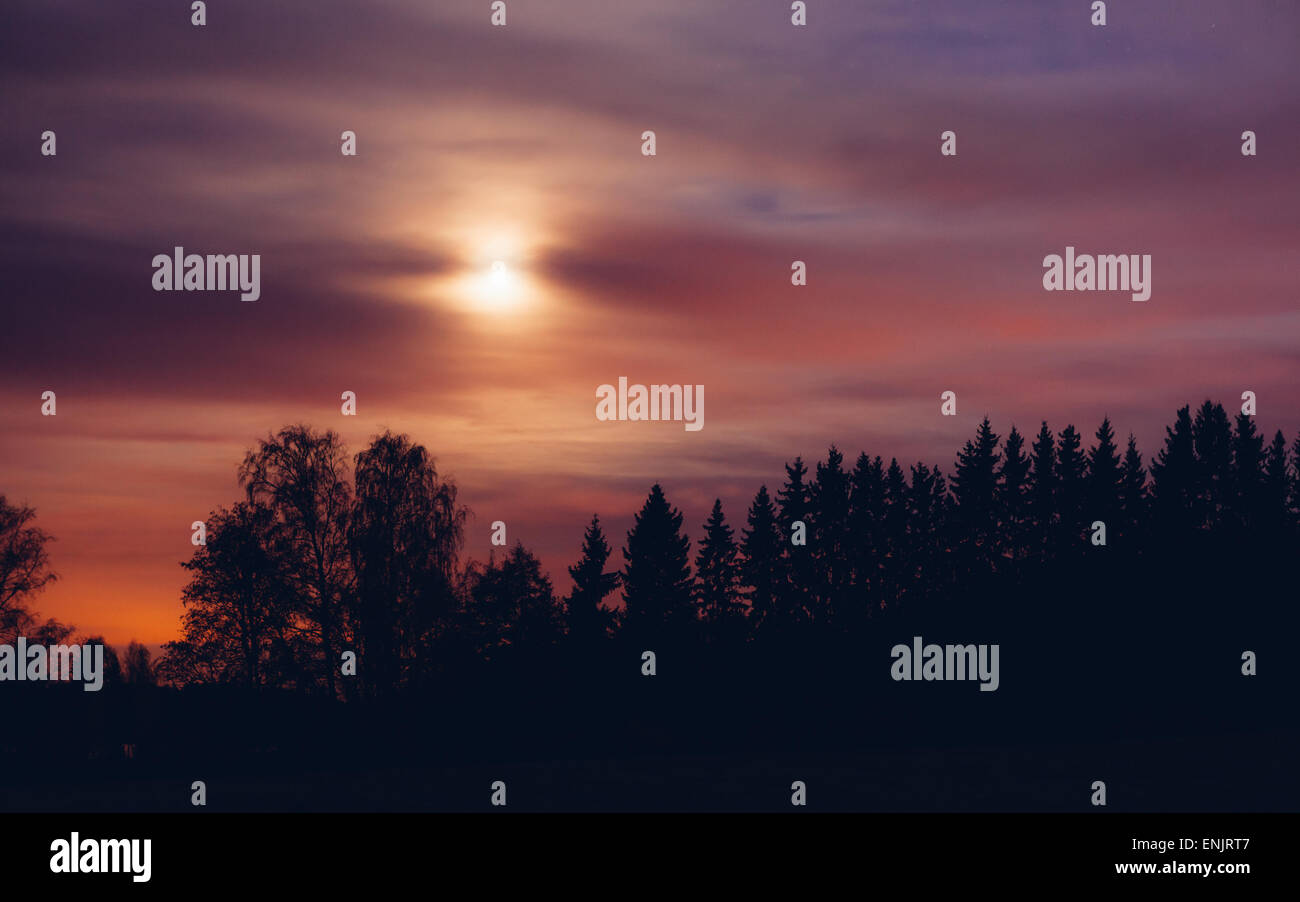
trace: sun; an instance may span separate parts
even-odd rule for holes
[[[490,289],[495,292],[503,293],[507,291],[514,280],[513,274],[504,262],[499,260],[493,262],[490,268],[488,279]]]
[[[476,308],[490,312],[502,312],[517,308],[525,298],[525,288],[522,277],[508,266],[504,261],[497,260],[492,262],[488,270],[473,275],[467,287]]]
[[[549,294],[543,271],[537,270],[537,244],[519,224],[499,224],[494,226],[478,226],[458,229],[447,243],[454,247],[451,255],[458,264],[443,276],[420,282],[420,295],[478,319],[481,325],[494,327],[520,325]]]

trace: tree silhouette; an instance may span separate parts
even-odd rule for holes
[[[985,573],[991,569],[994,556],[994,544],[999,538],[995,497],[997,489],[997,465],[1001,455],[997,451],[998,436],[992,431],[989,419],[986,415],[978,428],[976,438],[972,443],[969,439],[958,453],[955,472],[952,479],[956,508],[955,513],[960,534],[960,562],[964,573]]]
[[[827,461],[817,463],[815,480],[809,488],[810,528],[811,538],[810,545],[814,576],[811,613],[814,624],[827,628],[848,616],[848,610],[857,601],[851,597],[852,580],[849,525],[850,509],[850,479],[843,467],[843,456],[833,444],[828,450]]]
[[[68,642],[76,631],[76,627],[53,618],[48,618],[43,621],[34,616],[28,615],[20,620],[20,635],[25,635],[30,644],[51,645],[56,645]]]
[[[1057,488],[1057,469],[1055,437],[1044,420],[1031,449],[1031,466],[1029,499],[1032,518],[1032,531],[1037,537],[1033,542],[1035,558],[1045,561],[1052,557],[1056,539],[1058,535],[1056,498]]]
[[[812,606],[811,589],[815,580],[814,560],[807,544],[797,545],[793,544],[794,524],[800,522],[808,529],[811,516],[810,492],[805,480],[807,469],[799,456],[793,464],[785,464],[786,483],[778,493],[779,522],[783,538],[783,562],[784,578],[781,588],[782,602],[777,608],[790,612],[794,623],[801,623],[809,619]]]
[[[1292,446],[1292,471],[1293,477],[1290,482],[1289,507],[1289,516],[1293,518],[1300,515],[1300,430]]]
[[[1030,460],[1024,450],[1024,438],[1013,425],[1004,441],[1001,464],[995,487],[997,514],[1001,526],[1003,543],[1007,550],[1007,555],[1013,563],[1024,558],[1028,541],[1028,495],[1030,484]]]
[[[881,580],[880,604],[882,608],[894,608],[899,606],[905,597],[907,585],[907,529],[909,500],[909,491],[903,470],[896,458],[892,458],[884,478],[882,547],[883,554]]]
[[[230,682],[228,672],[221,661],[212,653],[213,649],[187,639],[168,641],[162,645],[163,654],[156,663],[155,673],[161,683],[179,686],[202,684],[213,684]]]
[[[693,635],[696,620],[689,561],[690,541],[682,532],[683,514],[668,503],[661,486],[655,483],[627,535],[627,543],[623,550],[625,565],[622,576],[625,593],[625,627],[633,637],[650,641],[687,638]]]
[[[884,566],[884,468],[880,457],[871,458],[861,452],[851,476],[850,505],[850,529],[853,539],[850,551],[853,570],[853,590],[862,607],[850,608],[860,616],[855,619],[865,620],[871,610],[879,608],[882,602],[882,577]],[[860,628],[859,622],[846,623],[846,629]]]
[[[1264,520],[1263,477],[1264,457],[1263,436],[1257,432],[1253,417],[1240,413],[1236,418],[1231,447],[1231,484],[1227,487],[1228,495],[1233,515],[1233,526],[1240,531],[1251,531]]]
[[[355,458],[355,496],[349,519],[349,545],[352,576],[344,581],[356,586],[351,608],[356,647],[368,664],[357,675],[373,694],[391,693],[406,681],[408,668],[420,650],[427,649],[452,620],[456,603],[453,582],[467,511],[456,504],[456,486],[441,479],[427,450],[405,436],[384,432]]]
[[[123,677],[125,683],[136,686],[152,686],[157,684],[151,663],[151,656],[147,647],[133,639],[128,646],[122,663]]]
[[[1122,465],[1114,439],[1114,431],[1107,416],[1096,432],[1096,444],[1088,451],[1087,466],[1087,511],[1083,521],[1085,526],[1096,520],[1104,522],[1108,531],[1124,532],[1120,520]]]
[[[619,587],[620,573],[604,571],[611,552],[599,523],[599,517],[594,514],[591,522],[584,534],[581,559],[567,569],[574,584],[566,603],[568,634],[578,642],[588,644],[607,637],[614,624],[613,612],[602,606],[603,600]]]
[[[58,577],[50,568],[47,546],[54,539],[34,524],[35,512],[33,508],[8,503],[4,495],[0,495],[0,638],[9,641],[35,627],[34,615],[26,608],[26,601]]]
[[[1232,441],[1230,424],[1224,408],[1207,400],[1198,410],[1192,425],[1196,503],[1194,523],[1197,528],[1206,529],[1217,523],[1229,505],[1229,493],[1232,481]]]
[[[121,685],[124,681],[122,665],[113,647],[106,642],[103,636],[96,635],[79,639],[79,643],[84,647],[102,645],[104,650],[103,671],[103,682],[105,687]]]
[[[372,439],[347,474],[341,444],[326,440],[297,459],[245,470],[254,495],[208,516],[207,542],[184,563],[183,634],[154,665],[135,641],[119,663],[107,649],[105,681],[115,689],[88,706],[80,688],[36,683],[9,693],[20,707],[14,721],[86,710],[75,739],[50,749],[13,736],[0,743],[0,773],[21,744],[27,767],[62,751],[119,758],[123,742],[137,747],[133,768],[178,772],[203,756],[330,772],[347,762],[386,767],[432,761],[455,769],[476,761],[647,760],[685,750],[729,762],[758,748],[781,758],[811,751],[939,741],[980,721],[998,736],[1082,735],[1098,729],[1129,738],[1179,736],[1194,712],[1212,709],[1221,728],[1262,722],[1286,703],[1271,683],[1241,685],[1231,662],[1247,647],[1272,661],[1295,625],[1294,606],[1281,603],[1297,538],[1295,462],[1280,431],[1265,448],[1251,420],[1241,418],[1226,432],[1212,403],[1182,410],[1168,430],[1150,482],[1133,435],[1120,459],[1110,420],[1104,418],[1088,451],[1069,425],[1057,437],[1044,422],[1027,457],[1024,436],[1013,426],[1000,446],[987,419],[956,456],[962,485],[952,493],[939,467],[859,454],[850,473],[833,445],[809,485],[801,458],[786,466],[780,512],[765,486],[754,495],[739,542],[715,499],[693,555],[682,515],[654,485],[626,535],[622,574],[609,571],[610,546],[597,515],[587,525],[564,606],[536,556],[520,543],[463,566],[459,559],[465,511],[424,447],[388,431]],[[914,635],[981,643],[985,635],[1017,651],[1017,673],[996,706],[971,706],[969,695],[903,694],[871,674],[890,644]],[[358,666],[328,698],[311,552],[336,541],[312,542],[313,525],[336,532],[344,552],[331,569],[335,651],[356,650]],[[1122,673],[1100,676],[1086,665],[1096,655],[1094,622],[1119,624],[1132,655]],[[66,641],[71,627],[23,615],[28,641]],[[1098,518],[1124,540],[1103,551],[1090,546],[1081,528]],[[1090,700],[1107,707],[1110,726],[1076,726],[1072,712]],[[809,554],[795,557],[783,513],[809,524]],[[273,441],[294,450],[325,438],[292,426]],[[634,663],[646,648],[660,655],[660,680],[642,680]],[[816,629],[803,629],[793,607],[811,586]],[[1131,688],[1164,673],[1159,706]],[[626,615],[616,619],[605,606],[622,580]],[[1207,656],[1221,663],[1199,675],[1185,662]],[[840,717],[854,703],[873,718]],[[880,722],[906,723],[907,730],[879,731]],[[799,707],[801,721],[772,716]]]
[[[1084,518],[1084,509],[1087,502],[1086,469],[1086,460],[1081,449],[1082,438],[1073,425],[1068,424],[1059,435],[1056,457],[1056,504],[1060,534],[1057,539],[1058,551],[1073,555],[1080,554],[1084,547],[1083,538],[1087,523]]]
[[[1193,430],[1189,405],[1178,410],[1174,425],[1166,428],[1165,445],[1151,463],[1152,489],[1152,511],[1156,529],[1166,542],[1175,541],[1177,537],[1195,524],[1195,512],[1197,468],[1193,443]]]
[[[906,570],[904,578],[908,594],[915,599],[929,598],[941,593],[945,587],[942,558],[947,516],[946,484],[941,472],[937,467],[932,470],[922,462],[911,467],[912,480],[908,492],[908,515],[906,548],[905,552]]]
[[[783,597],[780,591],[782,570],[781,559],[783,541],[775,507],[768,493],[767,487],[763,484],[758,491],[749,509],[746,528],[742,530],[740,571],[742,584],[748,588],[743,592],[748,601],[751,626],[756,635],[764,633],[768,628],[789,622],[789,612],[780,611],[777,607]]]
[[[491,557],[486,565],[471,568],[471,616],[477,640],[477,652],[486,660],[497,658],[507,651],[517,658],[520,650],[536,650],[557,643],[563,634],[563,614],[554,596],[551,581],[541,572],[540,561],[520,543],[516,543],[501,560]]]
[[[217,679],[251,686],[292,684],[299,678],[295,668],[277,668],[272,656],[275,642],[291,645],[297,641],[292,625],[294,615],[292,590],[282,560],[273,550],[274,513],[265,507],[242,502],[228,510],[222,509],[209,516],[207,540],[183,566],[190,574],[190,580],[183,590],[185,644],[170,643],[164,648],[171,660],[161,672],[174,677],[191,671],[217,673]]]
[[[1130,433],[1121,467],[1119,495],[1122,520],[1121,534],[1126,540],[1126,548],[1131,554],[1140,550],[1139,537],[1143,535],[1149,511],[1149,492],[1146,473],[1141,455],[1137,448],[1135,437]]]
[[[726,643],[743,637],[744,611],[740,599],[740,577],[738,551],[732,528],[726,523],[720,499],[715,499],[695,561],[696,579],[696,595],[701,617],[712,641]]]
[[[319,653],[316,663],[317,673],[322,673],[329,698],[336,698],[336,666],[346,625],[344,617],[350,585],[348,522],[352,494],[346,477],[344,449],[335,432],[316,433],[305,425],[289,426],[263,441],[246,455],[238,476],[250,502],[267,507],[275,514],[275,548],[282,557],[284,570],[294,589],[302,630],[315,638]]]
[[[1279,544],[1286,539],[1291,517],[1289,502],[1291,496],[1292,482],[1286,442],[1282,431],[1278,429],[1266,452],[1261,491],[1263,499],[1260,527]]]
[[[715,641],[748,634],[761,661],[768,645],[790,661],[813,649],[839,646],[813,634],[806,648],[782,644],[811,613],[838,635],[862,636],[894,616],[926,617],[956,596],[970,598],[972,616],[999,613],[980,604],[1024,592],[1028,585],[1059,585],[1063,602],[1084,597],[1092,578],[1145,586],[1151,576],[1126,558],[1149,553],[1158,567],[1181,551],[1176,530],[1153,551],[1150,538],[1179,525],[1279,543],[1294,542],[1296,481],[1284,436],[1279,432],[1266,450],[1248,418],[1225,431],[1221,406],[1180,409],[1148,477],[1133,435],[1120,459],[1111,422],[1104,418],[1088,451],[1070,424],[1057,437],[1043,421],[1029,455],[1015,426],[1000,446],[987,417],[957,455],[958,484],[952,493],[938,467],[859,455],[851,473],[834,445],[810,485],[801,457],[787,465],[778,505],[763,486],[754,496],[739,543],[715,499],[693,562],[681,512],[653,485],[627,536],[622,573],[607,572],[610,547],[594,515],[577,562],[568,568],[575,584],[562,609],[537,558],[521,545],[460,571],[456,560],[464,511],[456,506],[454,486],[439,479],[425,450],[403,436],[380,435],[356,459],[356,490],[342,484],[348,556],[336,578],[342,632],[362,653],[366,685],[387,690],[470,673],[459,649],[491,665],[555,647],[566,632],[586,648],[610,630],[645,649],[709,636]],[[209,542],[187,563],[185,639],[171,645],[155,671],[163,679],[208,680],[286,687],[320,681],[320,671],[293,650],[308,639],[319,662],[312,606],[302,604],[302,566],[291,538],[310,531],[291,499],[314,496],[332,481],[306,466],[304,482],[289,484],[280,498],[271,487],[209,519]],[[1077,567],[1089,553],[1084,531],[1097,518],[1126,540],[1097,567]],[[617,619],[602,604],[622,580],[625,614]],[[277,441],[293,448],[321,438],[292,428]],[[808,524],[809,551],[788,541],[795,519]],[[297,471],[287,466],[267,471],[284,477]],[[1157,622],[1133,618],[1135,631]]]

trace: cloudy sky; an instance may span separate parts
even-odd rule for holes
[[[1111,3],[1107,27],[1092,27],[1086,0],[887,2],[809,0],[808,27],[794,28],[784,0],[508,0],[508,26],[491,27],[488,0],[328,2],[213,0],[205,27],[191,27],[187,2],[9,0],[0,13],[0,494],[36,507],[61,578],[36,607],[115,642],[175,639],[192,521],[237,499],[236,465],[254,440],[292,421],[340,431],[354,451],[382,427],[406,432],[429,447],[473,511],[467,552],[485,558],[493,519],[540,554],[562,590],[589,516],[599,511],[617,548],[650,483],[660,480],[696,536],[716,494],[737,527],[758,484],[780,485],[784,460],[821,458],[829,445],[943,467],[986,413],[999,433],[1074,422],[1090,436],[1104,414],[1151,454],[1179,405],[1257,392],[1263,430],[1300,428],[1300,212],[1299,6],[1276,1]],[[262,298],[243,304],[235,293],[153,292],[151,258],[180,244],[190,253],[260,253]],[[1153,295],[1044,292],[1042,258],[1070,245],[1082,252],[1151,254]],[[705,427],[596,421],[595,388],[618,380],[705,385]],[[938,416],[942,391],[958,392],[958,417]],[[340,416],[342,391],[358,393],[358,417]],[[790,285],[791,261],[808,263],[808,286]],[[358,156],[340,155],[342,130],[357,132]],[[1258,156],[1240,154],[1243,130],[1258,132]],[[942,131],[957,132],[957,157],[939,154]],[[57,391],[57,417],[39,415],[44,390]],[[43,130],[57,132],[57,157],[39,154]],[[641,156],[644,130],[657,132],[657,156]],[[487,275],[497,260],[509,271],[504,290]]]

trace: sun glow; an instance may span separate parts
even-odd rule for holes
[[[536,231],[525,226],[520,212],[511,217],[503,217],[490,221],[476,220],[470,224],[452,225],[456,217],[449,214],[446,225],[427,236],[428,242],[441,249],[451,264],[448,269],[432,278],[421,276],[403,283],[402,291],[410,296],[464,314],[491,329],[521,327],[540,303],[550,297],[551,290],[537,262],[544,257],[544,245]]]
[[[528,271],[528,264],[533,258],[533,243],[526,237],[527,233],[518,222],[499,222],[491,224],[482,223],[461,230],[458,237],[464,269],[452,278],[451,295],[472,312],[483,314],[507,314],[521,312],[538,295],[538,286]]]
[[[526,286],[522,276],[509,268],[504,261],[494,261],[487,270],[470,275],[466,280],[465,289],[467,295],[476,309],[491,312],[502,312],[515,309],[527,298]]]

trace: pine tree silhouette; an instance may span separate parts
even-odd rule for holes
[[[810,543],[815,575],[812,617],[814,624],[826,628],[832,627],[839,618],[847,615],[847,610],[852,603],[851,592],[852,578],[849,547],[850,476],[843,468],[843,456],[833,444],[828,450],[827,461],[816,465],[816,478],[810,488]]]
[[[554,594],[551,580],[543,571],[537,557],[517,541],[504,565],[508,583],[516,594],[518,612],[511,639],[519,646],[538,648],[557,643],[563,634],[563,611]]]
[[[726,643],[743,638],[744,612],[740,602],[739,587],[740,573],[737,547],[732,529],[726,522],[720,499],[715,499],[709,519],[705,524],[705,535],[699,546],[695,563],[697,583],[696,592],[701,618],[708,629],[708,636],[712,641]]]
[[[1072,424],[1068,424],[1059,435],[1056,459],[1056,495],[1059,532],[1057,538],[1057,553],[1080,555],[1085,547],[1084,536],[1087,525],[1092,520],[1084,521],[1084,509],[1087,501],[1086,490],[1086,461],[1081,447],[1082,441],[1081,436]]]
[[[781,603],[776,607],[789,615],[792,623],[802,623],[809,619],[811,606],[811,590],[815,577],[814,561],[807,544],[810,515],[810,499],[805,477],[808,471],[801,458],[796,456],[795,463],[784,465],[788,480],[778,494],[779,522],[783,538],[783,564],[784,576],[781,588]],[[794,525],[802,521],[805,529],[805,544],[793,545]]]
[[[1192,425],[1189,405],[1178,409],[1174,425],[1166,428],[1165,445],[1151,462],[1153,532],[1165,543],[1176,543],[1180,535],[1195,525],[1195,512],[1197,468],[1193,446]]]
[[[551,581],[542,571],[540,561],[518,541],[498,562],[494,554],[485,565],[475,569],[471,587],[471,613],[478,637],[478,654],[488,660],[501,657],[519,658],[520,651],[533,652],[559,642],[563,627],[562,613],[554,596]]]
[[[1290,482],[1290,491],[1288,499],[1288,513],[1289,519],[1294,520],[1300,517],[1300,430],[1292,446],[1292,478]]]
[[[1029,530],[1034,558],[1041,561],[1050,560],[1054,555],[1055,539],[1058,534],[1057,505],[1056,501],[1057,483],[1055,437],[1044,420],[1031,449],[1031,465],[1029,497],[1032,526]]]
[[[996,497],[997,515],[1002,533],[1002,544],[1006,549],[1006,554],[1012,562],[1022,561],[1027,552],[1027,532],[1030,461],[1024,450],[1024,438],[1013,425],[1003,444],[1002,460],[996,484]]]
[[[1196,513],[1194,522],[1197,528],[1206,529],[1219,522],[1228,506],[1231,483],[1232,449],[1231,428],[1224,408],[1207,400],[1200,407],[1194,419],[1192,429],[1194,456]]]
[[[1088,452],[1086,482],[1087,509],[1083,521],[1085,527],[1098,520],[1105,523],[1107,531],[1124,532],[1120,519],[1120,501],[1122,474],[1122,465],[1114,439],[1114,431],[1107,416],[1096,432],[1096,443]]]
[[[569,635],[580,644],[588,644],[607,638],[614,624],[614,612],[602,606],[604,599],[619,587],[620,573],[604,571],[611,552],[599,523],[599,517],[594,515],[584,534],[581,556],[578,562],[567,568],[574,584],[566,602],[566,618]]]
[[[946,483],[938,467],[932,470],[922,462],[911,467],[911,484],[908,490],[908,514],[906,547],[904,555],[907,570],[903,577],[906,587],[906,594],[915,600],[929,598],[940,593],[943,587],[942,566],[942,547],[946,523]]]
[[[1263,497],[1260,527],[1274,538],[1274,548],[1289,539],[1289,525],[1291,521],[1290,502],[1292,483],[1286,442],[1282,431],[1278,430],[1267,450],[1261,492]]]
[[[952,583],[952,513],[954,505],[947,481],[940,467],[935,466],[932,471],[932,493],[931,514],[934,523],[933,532],[934,550],[933,569],[922,575],[923,581],[928,585],[930,594],[945,597],[951,593]]]
[[[756,635],[761,635],[774,624],[778,629],[783,620],[777,608],[780,594],[782,539],[775,507],[768,493],[767,487],[763,484],[757,492],[748,512],[747,525],[742,532],[741,551],[743,556],[740,567],[741,581],[747,589],[744,594],[748,600],[750,624]]]
[[[969,574],[983,574],[992,570],[995,554],[994,545],[1000,538],[996,517],[997,467],[1001,455],[997,450],[998,437],[992,430],[987,415],[978,428],[975,440],[966,442],[957,456],[956,469],[952,479],[957,521],[960,529],[959,554],[963,572]]]
[[[1149,491],[1146,472],[1141,455],[1137,448],[1135,437],[1130,433],[1121,467],[1119,494],[1122,522],[1119,534],[1125,539],[1125,551],[1130,554],[1140,554],[1142,549],[1141,537],[1145,535],[1149,510]]]
[[[1240,531],[1250,531],[1258,527],[1264,519],[1263,477],[1264,457],[1263,436],[1257,432],[1253,417],[1240,413],[1236,418],[1232,443],[1231,483],[1228,487],[1228,496],[1232,509],[1233,526]]]
[[[695,616],[689,559],[690,541],[682,532],[683,514],[669,504],[660,485],[656,483],[652,488],[627,537],[627,543],[623,550],[625,565],[622,576],[625,593],[625,628],[631,636],[644,641],[687,641],[694,636]]]
[[[853,571],[853,593],[863,606],[850,608],[854,617],[864,619],[872,609],[879,608],[882,602],[881,585],[885,547],[883,521],[884,509],[884,473],[881,457],[870,458],[864,453],[860,453],[851,477],[849,526],[852,537],[850,549]],[[847,624],[845,628],[854,629],[854,624]]]
[[[909,499],[907,485],[903,470],[896,459],[892,458],[884,479],[884,501],[881,585],[880,604],[882,608],[891,609],[901,607],[907,586],[907,532]]]

